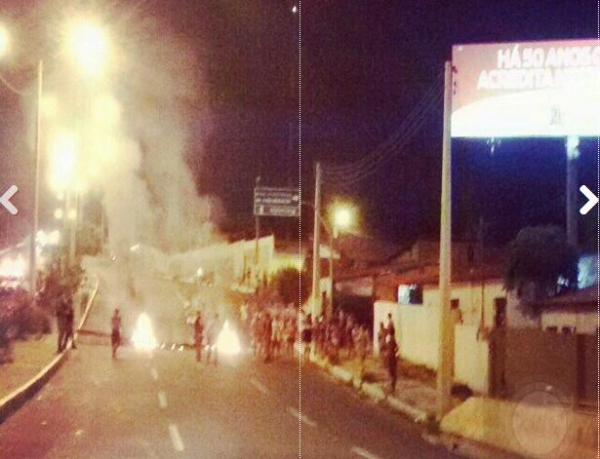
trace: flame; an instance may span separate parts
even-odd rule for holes
[[[0,260],[0,277],[15,278],[23,278],[27,270],[27,264],[23,256],[19,255],[13,259],[7,257]]]
[[[151,351],[157,347],[157,342],[155,337],[150,319],[146,313],[142,313],[138,318],[132,337],[132,341],[136,349],[144,351]]]
[[[225,355],[229,355],[233,356],[237,355],[241,352],[241,348],[239,338],[236,332],[232,329],[227,320],[226,320],[222,329],[217,338],[216,346],[219,352]]]

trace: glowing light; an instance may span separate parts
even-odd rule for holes
[[[41,101],[41,107],[42,115],[47,118],[55,118],[58,112],[58,103],[57,98],[53,95],[44,95]]]
[[[13,278],[23,278],[27,271],[27,264],[24,258],[19,254],[15,259],[7,257],[0,260],[0,277]]]
[[[142,313],[138,318],[132,337],[132,341],[136,350],[147,351],[151,351],[157,347],[157,342],[155,338],[152,325],[150,319],[146,313]]]
[[[58,220],[62,220],[64,215],[64,212],[62,208],[56,208],[54,212],[54,218]]]
[[[298,8],[297,5],[293,5],[292,10],[291,10],[293,14],[296,14],[298,12]]]
[[[135,244],[131,246],[130,249],[131,252],[136,252],[140,249],[140,245],[139,244]]]
[[[203,268],[201,267],[200,266],[197,270],[196,275],[198,277],[202,277],[204,274]]]
[[[69,47],[72,54],[80,67],[90,76],[96,76],[100,73],[104,66],[108,56],[108,44],[105,32],[102,28],[95,24],[90,22],[77,22],[72,24],[69,36]]]
[[[56,136],[51,147],[51,151],[52,161],[50,167],[50,182],[53,189],[58,192],[63,191],[71,186],[75,176],[76,158],[76,145],[74,136],[65,132],[62,132]]]
[[[333,223],[334,232],[341,229],[346,230],[351,227],[354,223],[355,216],[353,207],[347,204],[335,204],[332,208],[331,212]]]
[[[236,332],[232,329],[227,320],[226,320],[221,331],[218,336],[216,346],[220,354],[232,356],[238,355],[241,351],[241,348],[239,338]]]
[[[76,209],[70,209],[68,213],[68,219],[72,221],[74,221],[77,217],[77,213]]]
[[[0,26],[0,57],[4,56],[8,53],[10,44],[10,40],[8,31],[5,26]]]

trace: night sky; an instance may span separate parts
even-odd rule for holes
[[[302,3],[303,52],[302,117],[302,185],[305,200],[312,200],[313,166],[316,159],[339,165],[362,157],[386,140],[438,79],[453,44],[464,43],[597,37],[596,1],[487,1],[459,2],[321,0]],[[214,194],[222,201],[226,216],[220,223],[226,232],[252,235],[252,187],[259,174],[264,185],[298,186],[297,115],[297,15],[291,14],[292,1],[173,0],[123,3],[138,4],[137,15],[159,14],[169,27],[195,45],[206,87],[206,101],[196,111],[198,137],[203,139],[190,147],[187,159],[194,171],[200,193]],[[522,225],[564,222],[564,139],[550,140],[503,140],[492,150],[486,141],[453,141],[454,171],[455,237],[466,238],[481,216],[485,220],[489,241],[503,243],[511,239]],[[404,245],[418,237],[436,237],[438,233],[441,154],[441,104],[433,108],[413,140],[365,180],[349,190],[325,183],[325,202],[341,196],[359,203],[363,233]],[[596,189],[596,139],[582,141],[581,182]],[[297,235],[297,221],[266,220],[262,228],[290,238]],[[302,221],[306,237],[312,224],[308,211]]]

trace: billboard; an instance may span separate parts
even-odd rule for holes
[[[535,137],[600,136],[600,41],[594,39],[575,40],[485,44],[457,45],[452,47],[453,87],[451,125],[451,137]]]

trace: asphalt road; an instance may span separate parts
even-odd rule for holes
[[[376,458],[433,458],[450,457],[448,452],[423,440],[420,428],[409,421],[358,397],[353,390],[339,385],[310,364],[300,369],[295,361],[261,362],[246,354],[232,360],[222,360],[218,366],[195,363],[192,351],[160,350],[148,355],[125,347],[117,360],[111,360],[110,349],[102,340],[85,338],[61,369],[36,397],[0,426],[0,458],[166,458],[179,457],[202,458],[343,458],[355,457]],[[101,323],[112,306],[112,299],[101,293],[90,321]],[[166,333],[173,333],[177,326],[158,327]],[[181,325],[179,333],[185,333],[186,325]],[[157,289],[166,287],[157,283]]]

